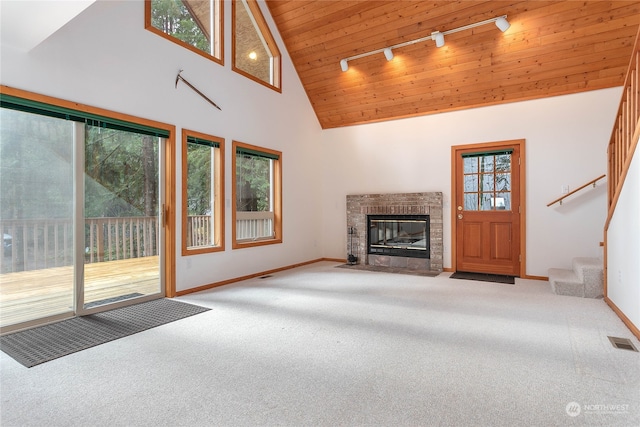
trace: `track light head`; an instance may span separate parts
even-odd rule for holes
[[[445,42],[444,38],[444,34],[438,31],[434,31],[436,32],[432,32],[431,36],[432,40],[434,40],[436,47],[440,48],[440,47],[444,46]]]
[[[345,72],[348,70],[348,63],[346,59],[342,59],[340,62],[340,66],[342,71]]]
[[[510,27],[510,23],[506,20],[506,16],[501,16],[496,19],[495,23],[499,30],[503,32],[505,32]]]
[[[391,49],[392,48],[385,48],[383,52],[385,57],[388,60],[386,61],[391,61],[394,57],[394,55]]]

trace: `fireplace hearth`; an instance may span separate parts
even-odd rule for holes
[[[428,193],[404,193],[347,195],[347,258],[357,264],[406,269],[440,273],[443,269],[443,229],[442,192],[432,192]]]

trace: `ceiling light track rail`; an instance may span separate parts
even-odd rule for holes
[[[471,29],[488,24],[494,23],[503,32],[505,31],[511,26],[507,20],[507,15],[503,15],[501,16],[474,23],[464,26],[441,32],[437,31],[432,32],[431,35],[393,45],[386,47],[347,57],[340,60],[340,65],[343,72],[348,71],[348,62],[354,60],[380,53],[383,53],[388,61],[394,58],[392,50],[427,41],[434,40],[438,48],[444,46],[444,36],[455,33]]]

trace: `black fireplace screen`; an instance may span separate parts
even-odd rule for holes
[[[368,253],[372,254],[398,256],[421,258],[430,258],[429,229],[429,215],[370,215],[368,218]]]

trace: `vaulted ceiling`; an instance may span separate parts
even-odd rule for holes
[[[322,127],[331,128],[586,91],[622,85],[640,22],[640,1],[432,1],[403,0],[385,1],[363,0],[267,0],[267,4]],[[428,36],[435,30],[443,32],[506,14],[511,26],[504,34],[492,24],[446,35],[444,48],[437,48],[432,40],[394,49],[394,59],[388,62],[381,53],[349,61],[349,70],[342,73],[339,61],[344,58]]]

